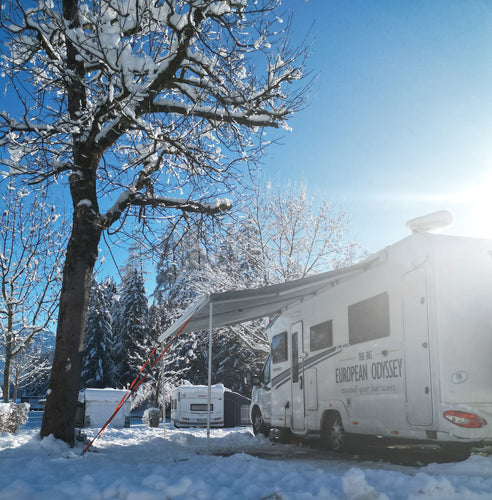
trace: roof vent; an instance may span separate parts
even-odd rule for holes
[[[446,210],[442,210],[430,214],[409,220],[406,224],[407,228],[413,233],[430,232],[437,232],[452,225],[454,219],[452,214]]]

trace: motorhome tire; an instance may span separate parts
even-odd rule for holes
[[[266,437],[268,437],[270,433],[270,427],[265,424],[263,417],[260,410],[257,407],[254,411],[252,421],[253,419],[253,431],[255,435],[262,434]]]
[[[321,433],[321,438],[324,445],[328,450],[338,451],[342,450],[345,444],[346,437],[341,418],[338,412],[334,412],[327,414],[324,418]]]

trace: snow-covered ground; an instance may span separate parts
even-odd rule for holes
[[[178,430],[168,424],[165,437],[163,427],[154,430],[133,422],[129,429],[110,429],[95,443],[93,451],[81,456],[83,446],[72,448],[52,438],[39,440],[38,430],[31,425],[15,435],[0,434],[0,499],[64,499],[130,499],[134,500],[189,499],[339,499],[362,500],[391,499],[492,499],[492,458],[474,454],[464,462],[439,464],[435,463],[420,467],[395,465],[377,461],[347,460],[327,453],[326,459],[307,460],[294,458],[299,447],[274,443],[262,437],[255,437],[249,428],[212,430],[208,448],[205,429]],[[257,458],[249,453],[265,456],[276,455],[276,459]],[[88,429],[87,435],[95,435],[98,429]]]

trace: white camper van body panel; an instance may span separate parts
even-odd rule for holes
[[[268,329],[272,350],[271,379],[271,427],[289,428],[297,435],[319,433],[327,412],[339,412],[345,432],[384,437],[453,442],[492,442],[492,241],[420,233],[414,234],[379,253],[379,258],[368,260],[368,266],[359,273],[335,279],[321,292],[287,308]],[[478,428],[459,427],[443,416],[446,410],[458,410],[473,413],[487,423]]]
[[[202,385],[189,386],[185,385],[173,389],[171,397],[171,420],[175,427],[207,427],[207,414],[208,386]],[[224,393],[225,389],[223,384],[211,385],[211,398],[210,427],[224,427]]]

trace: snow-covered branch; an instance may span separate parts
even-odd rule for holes
[[[119,197],[116,203],[106,212],[105,216],[100,219],[99,224],[104,228],[109,227],[120,218],[123,212],[130,206],[158,208],[159,207],[178,210],[182,212],[193,213],[199,213],[209,215],[219,214],[232,209],[232,202],[227,199],[217,199],[210,203],[187,199],[182,199],[166,197],[151,197],[134,192],[127,192]]]
[[[152,111],[170,113],[176,113],[181,115],[201,117],[214,122],[234,123],[240,125],[252,127],[273,127],[277,128],[279,125],[279,120],[285,118],[286,110],[281,110],[268,112],[264,109],[258,114],[251,112],[239,111],[235,112],[222,108],[216,108],[201,106],[192,106],[163,99],[155,101],[151,107]]]

